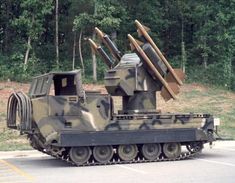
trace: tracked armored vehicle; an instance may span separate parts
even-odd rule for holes
[[[80,70],[68,72],[52,72],[41,76],[35,77],[32,81],[30,89],[27,95],[22,92],[15,92],[9,97],[8,105],[7,124],[9,128],[18,129],[23,134],[27,134],[33,148],[63,160],[70,162],[79,166],[90,165],[125,163],[136,162],[147,162],[185,159],[194,155],[203,150],[203,144],[215,141],[214,132],[219,120],[215,120],[212,115],[193,113],[183,114],[161,113],[157,108],[157,104],[156,92],[161,91],[162,97],[166,100],[175,99],[184,78],[184,74],[179,70],[172,68],[150,37],[146,31],[146,28],[136,21],[139,35],[143,42],[136,41],[131,35],[128,35],[133,53],[123,55],[112,42],[108,36],[96,28],[96,30],[101,39],[109,49],[112,55],[110,58],[100,45],[98,47],[94,41],[89,40],[93,49],[100,55],[108,67],[107,71],[104,78],[104,84],[108,94],[91,91],[85,91],[82,84],[81,74]],[[112,97],[119,97],[121,102],[121,109],[117,110]]]

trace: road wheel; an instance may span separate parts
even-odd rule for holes
[[[71,159],[74,163],[78,165],[82,165],[88,161],[91,155],[91,151],[90,147],[72,147],[70,150],[69,155]]]
[[[93,155],[96,161],[100,162],[101,163],[106,163],[110,161],[113,156],[113,147],[111,146],[97,146],[93,148]]]
[[[158,158],[161,152],[161,145],[159,144],[144,144],[142,147],[142,154],[144,157],[145,158],[148,160],[154,160]]]
[[[181,144],[179,143],[166,143],[164,144],[163,145],[163,152],[166,157],[171,159],[178,158],[176,157],[180,156],[181,150]]]
[[[137,157],[138,149],[136,145],[119,145],[118,150],[118,154],[121,159],[125,161],[130,161],[134,159],[135,159],[136,155]]]

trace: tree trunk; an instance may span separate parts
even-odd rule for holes
[[[59,42],[58,27],[58,0],[56,0],[56,16],[55,14],[56,22],[56,26],[55,24],[56,28],[56,33],[55,31],[56,37],[55,41],[56,47],[56,63],[58,67],[59,65]]]
[[[207,62],[208,58],[208,57],[203,57],[204,67],[206,70],[208,66]]]
[[[185,44],[184,39],[184,20],[183,13],[181,13],[181,68],[185,74],[185,69],[186,71],[185,67],[187,59],[186,56]]]
[[[24,66],[24,70],[26,70],[28,62],[29,54],[31,47],[31,38],[32,37],[28,36],[27,47],[26,54],[25,52]]]
[[[83,77],[85,77],[85,71],[83,58],[82,51],[82,46],[81,48],[82,44],[81,43],[83,31],[81,29],[79,36],[79,54],[82,67]]]
[[[203,58],[203,64],[205,69],[207,69],[208,65],[207,61],[208,63],[208,53],[205,51],[204,51]],[[203,41],[204,43],[203,42],[204,46],[204,50],[206,49],[207,46],[206,39],[205,37]]]
[[[76,69],[75,68],[75,64],[76,50],[76,31],[74,31],[73,45],[73,52],[72,65],[72,70]]]
[[[97,80],[97,61],[95,51],[92,51],[92,59],[93,73],[93,81],[96,82]],[[92,38],[94,41],[96,36],[95,32],[93,32]]]
[[[9,32],[10,18],[10,3],[11,3],[10,1],[6,1],[5,5],[6,9],[6,18],[8,21],[6,22],[5,33],[5,39],[4,43],[5,42],[4,46],[4,50],[7,54],[9,50]]]
[[[97,80],[97,62],[96,55],[94,51],[92,51],[92,59],[93,73],[93,81],[96,82]],[[95,0],[94,3],[94,15],[97,15],[97,0]],[[96,34],[94,30],[92,37],[93,40],[95,40],[96,36]]]

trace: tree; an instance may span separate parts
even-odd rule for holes
[[[229,88],[231,87],[232,73],[232,63],[234,52],[235,45],[234,26],[235,19],[234,15],[235,13],[233,9],[235,2],[232,0],[224,1],[220,0],[215,2],[207,1],[203,1],[195,5],[195,12],[194,21],[197,28],[194,32],[195,48],[191,51],[195,53],[200,53],[196,55],[198,61],[201,58],[204,67],[207,71],[208,82],[215,84],[219,84]]]
[[[186,68],[185,69],[186,65],[187,59],[186,53],[184,37],[185,21],[187,20],[185,20],[186,9],[188,6],[185,1],[182,1],[178,0],[177,3],[179,10],[181,26],[181,68],[185,74]]]
[[[59,21],[58,17],[59,11],[58,13],[59,9],[59,4],[58,0],[56,0],[55,3],[55,20],[56,18],[55,24],[55,28],[56,26],[55,31],[55,39],[56,55],[56,63],[58,67],[59,65],[59,34],[58,30],[59,26],[58,25]]]
[[[82,13],[74,19],[74,27],[75,31],[78,30],[79,32],[79,53],[80,59],[82,66],[83,73],[85,76],[85,70],[83,61],[82,50],[82,42],[81,44],[82,40],[83,30],[88,29],[90,26],[94,24],[92,18],[92,16],[86,13]],[[94,79],[95,81],[95,78]]]
[[[29,57],[29,53],[31,49],[31,43],[32,41],[36,41],[44,31],[43,24],[45,16],[51,13],[52,9],[52,0],[33,0],[35,1],[29,0],[21,0],[20,2],[20,6],[23,10],[20,16],[13,21],[13,24],[19,29],[24,32],[26,33],[23,35],[27,37],[26,49],[24,61],[24,67],[26,70],[27,66]]]
[[[1,50],[4,52],[8,52],[9,48],[10,32],[9,28],[10,26],[10,10],[11,2],[8,0],[3,0],[0,6],[0,23],[1,21],[0,28],[0,40]]]
[[[181,67],[185,70],[189,80],[204,82],[212,84],[220,85],[235,89],[235,25],[235,10],[234,12],[235,0],[229,0],[208,1],[200,0],[196,1],[190,0],[178,0],[174,1],[168,0],[163,1],[141,0],[78,0],[6,0],[1,0],[0,9],[0,77],[5,78],[14,78],[18,79],[22,76],[28,76],[42,73],[50,71],[55,68],[55,63],[64,66],[58,70],[70,70],[79,66],[86,72],[86,76],[93,76],[94,80],[102,78],[102,74],[105,68],[97,57],[97,69],[96,67],[95,54],[92,53],[93,61],[92,63],[91,54],[87,40],[88,36],[96,39],[94,32],[94,27],[98,27],[107,34],[116,35],[115,42],[119,48],[123,53],[129,50],[129,43],[127,39],[127,34],[131,34],[137,38],[136,28],[133,21],[137,19],[145,25],[151,28],[150,35],[166,57],[169,62],[175,67]],[[23,65],[26,70],[21,69]],[[100,42],[97,38],[96,42]]]
[[[80,31],[80,36],[79,42],[81,41],[82,35],[83,30],[87,30],[88,28],[88,32],[92,32],[91,38],[95,40],[96,38],[94,30],[95,26],[98,26],[105,30],[110,30],[112,31],[120,26],[121,20],[120,18],[117,18],[113,15],[117,14],[117,7],[118,7],[116,2],[111,0],[107,0],[103,1],[99,0],[92,0],[91,6],[92,5],[93,6],[93,10],[90,14],[86,13],[82,13],[78,16],[76,17],[74,21],[74,25],[75,29]],[[92,56],[93,76],[93,80],[97,82],[97,68],[96,57],[94,52],[92,52]],[[81,57],[82,53],[80,51],[80,59]],[[81,43],[80,46],[80,50],[81,48]]]

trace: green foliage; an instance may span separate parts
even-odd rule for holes
[[[51,0],[20,0],[20,10],[22,10],[21,15],[17,18],[15,18],[12,22],[13,26],[15,26],[20,32],[24,32],[29,36],[30,36],[35,39],[37,39],[44,30],[43,23],[46,15],[51,13],[53,7],[52,4],[53,1]]]
[[[122,8],[119,4],[112,0],[90,0],[90,4],[93,10],[92,12],[87,12],[81,13],[77,16],[75,17],[74,22],[74,29],[79,31],[82,29],[94,29],[95,25],[105,30],[114,30],[118,29],[122,20],[122,17],[124,14],[120,16],[120,13],[124,12]]]
[[[40,64],[39,59],[36,58],[35,55],[32,55],[26,68],[24,66],[23,62],[24,56],[20,53],[14,53],[10,58],[6,57],[0,55],[0,79],[3,80],[10,80],[22,82],[28,81],[32,78],[30,77],[41,74],[46,69],[43,67],[44,66]]]
[[[80,15],[75,17],[74,22],[74,29],[77,30],[83,29],[88,25],[89,25],[93,24],[94,20],[93,22],[92,16],[86,13],[81,13]]]
[[[172,1],[130,0],[126,1],[122,0],[82,0],[78,1],[74,0],[59,0],[59,33],[60,65],[54,64],[55,56],[55,23],[54,10],[55,2],[52,0],[24,0],[14,1],[3,0],[0,6],[0,79],[23,80],[27,80],[33,76],[54,70],[71,70],[72,66],[72,60],[74,36],[74,31],[82,32],[81,46],[83,55],[87,81],[91,81],[92,69],[91,53],[87,39],[94,36],[94,27],[97,26],[106,33],[111,34],[116,33],[115,43],[123,53],[129,51],[129,43],[127,37],[128,32],[137,38],[137,32],[133,21],[137,19],[145,25],[151,28],[150,35],[167,58],[174,67],[181,67],[185,63],[187,78],[189,82],[193,81],[206,83],[221,86],[225,88],[235,90],[235,13],[234,9],[235,5],[235,0],[229,0],[208,1],[200,0],[196,1],[190,0],[186,1],[180,0]],[[25,70],[23,63],[25,52],[27,48],[26,43],[29,35],[32,39],[28,65]],[[102,80],[105,69],[105,65],[101,60],[97,60],[98,67],[98,79]],[[81,68],[80,57],[77,50],[75,58],[75,68]],[[79,36],[77,36],[75,41],[78,42]],[[75,49],[78,50],[78,44]]]
[[[217,63],[213,64],[210,64],[205,70],[203,66],[199,66],[189,67],[187,71],[187,81],[190,82],[194,82],[210,84],[217,86],[221,86],[228,89],[233,89],[231,83],[229,82],[232,82],[232,78],[230,78],[229,74],[226,74],[226,65],[222,63]]]

